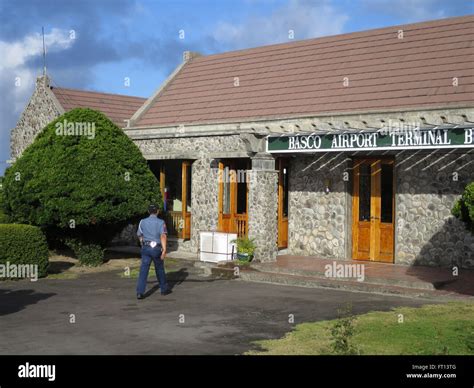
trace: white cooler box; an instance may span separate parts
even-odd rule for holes
[[[236,244],[230,242],[237,239],[237,233],[210,232],[200,232],[200,261],[213,262],[215,263],[223,261],[229,261],[233,260],[232,253],[236,254]]]

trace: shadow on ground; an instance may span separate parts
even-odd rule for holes
[[[28,306],[49,298],[56,295],[55,293],[40,293],[30,289],[12,290],[4,289],[0,289],[0,316],[15,313],[22,310]]]

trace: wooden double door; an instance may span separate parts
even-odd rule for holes
[[[191,170],[192,162],[188,160],[173,160],[169,161],[160,161],[160,172],[159,176],[161,195],[165,203],[162,215],[167,225],[168,233],[177,237],[185,239],[190,239],[191,233],[191,176],[192,178]]]
[[[395,183],[393,159],[366,158],[354,160],[353,172],[353,194],[352,215],[353,219],[352,228],[352,259],[386,262],[393,262],[394,258],[394,191]]]
[[[220,231],[230,233],[236,233],[240,238],[248,235],[248,171],[250,168],[250,160],[246,159],[230,159],[228,160],[222,160],[219,164],[219,177],[218,210],[219,208],[218,229]]]

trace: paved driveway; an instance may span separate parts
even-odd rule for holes
[[[163,297],[157,292],[152,293],[147,299],[140,301],[135,300],[135,279],[121,279],[117,273],[109,272],[83,276],[79,279],[0,282],[0,354],[240,354],[253,348],[252,341],[260,339],[280,338],[294,326],[288,322],[289,313],[294,315],[296,323],[337,318],[337,309],[351,300],[356,313],[378,310],[387,310],[395,305],[415,306],[423,303],[411,299],[334,290],[302,288],[252,283],[235,280],[222,280],[202,277],[183,267],[174,278],[173,294]],[[72,313],[76,323],[70,323]]]

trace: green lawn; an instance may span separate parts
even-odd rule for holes
[[[456,302],[452,303],[435,305],[427,305],[420,308],[398,308],[388,312],[372,312],[357,316],[354,323],[355,333],[351,341],[360,354],[365,355],[435,355],[439,354],[462,355],[474,355],[474,304]],[[249,352],[248,354],[273,355],[307,355],[332,354],[330,329],[336,321],[322,321],[320,322],[298,324],[294,330],[281,339],[257,341],[262,350]],[[403,323],[399,323],[399,314],[403,314]]]

